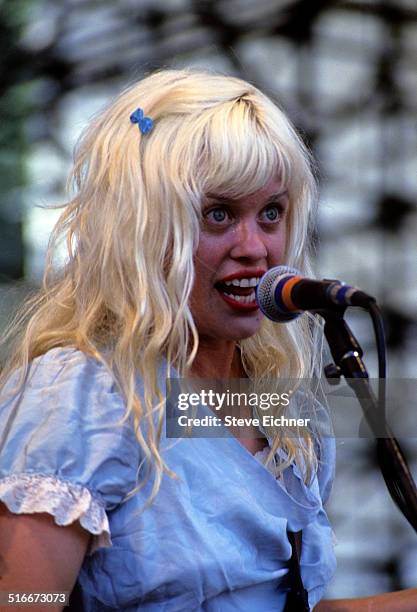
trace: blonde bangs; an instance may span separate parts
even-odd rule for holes
[[[252,110],[252,104],[244,99],[224,105],[214,112],[207,123],[202,139],[202,153],[198,173],[205,193],[219,193],[235,199],[251,194],[263,188],[271,179],[279,177],[285,188],[288,180],[290,163],[285,153],[270,137],[257,119]]]
[[[291,162],[284,146],[272,139],[252,110],[252,102],[245,99],[231,101],[206,110],[198,115],[189,117],[175,131],[175,138],[169,138],[165,156],[168,167],[170,179],[176,174],[182,195],[184,195],[184,186],[188,186],[188,194],[193,200],[191,204],[195,210],[207,193],[217,193],[235,199],[255,192],[262,188],[272,179],[278,177],[286,189],[290,179]]]

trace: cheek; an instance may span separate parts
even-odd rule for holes
[[[286,234],[285,229],[277,235],[279,236],[275,236],[274,240],[271,240],[268,245],[269,261],[269,265],[275,265],[282,264],[285,257],[286,249]]]
[[[194,264],[196,275],[200,274],[202,278],[208,279],[215,276],[218,270],[219,266],[225,255],[227,247],[227,241],[223,238],[217,238],[210,236],[206,236],[203,232],[200,237],[199,244],[194,256]]]
[[[214,283],[216,267],[216,262],[212,252],[209,247],[211,245],[206,245],[204,241],[200,240],[199,246],[194,255],[194,266],[195,276],[193,288],[191,295],[191,308],[196,310],[201,308],[201,304],[206,302],[209,295],[209,289]]]

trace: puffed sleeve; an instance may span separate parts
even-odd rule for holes
[[[75,349],[67,348],[55,348],[32,362],[28,378],[21,393],[10,393],[18,375],[12,376],[3,390],[0,405],[0,499],[12,513],[27,513],[46,512],[52,515],[57,525],[68,525],[78,520],[82,527],[94,535],[89,553],[101,546],[112,546],[107,513],[118,505],[135,486],[139,459],[139,447],[130,422],[118,423],[125,413],[125,405],[110,375],[102,364]]]

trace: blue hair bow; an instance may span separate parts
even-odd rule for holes
[[[153,120],[149,117],[144,116],[144,112],[141,108],[137,108],[130,116],[130,120],[133,124],[137,123],[139,129],[142,134],[146,134],[152,130],[153,126]]]

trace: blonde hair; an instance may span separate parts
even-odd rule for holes
[[[39,293],[28,301],[8,332],[16,335],[14,354],[1,378],[6,379],[11,370],[20,368],[23,382],[32,360],[56,346],[73,346],[105,364],[117,382],[126,403],[126,417],[133,413],[139,443],[155,475],[150,500],[157,494],[164,471],[172,475],[159,451],[164,407],[162,390],[157,383],[163,356],[168,374],[172,365],[182,377],[188,373],[198,348],[198,333],[188,304],[194,280],[193,254],[198,243],[202,197],[209,191],[239,197],[259,190],[272,178],[279,176],[289,192],[288,234],[285,263],[310,274],[309,252],[316,191],[309,154],[283,112],[271,100],[252,85],[239,79],[195,70],[160,70],[127,89],[93,120],[78,144],[72,178],[76,193],[64,209],[51,238],[43,283]],[[250,379],[301,378],[311,377],[316,360],[315,338],[308,320],[303,316],[288,325],[276,325],[265,319],[256,335],[240,342],[243,364]],[[283,443],[289,456],[284,466],[296,460],[312,468],[314,457],[312,442],[306,431],[300,440],[284,433],[275,437],[274,447]],[[144,136],[128,118],[139,105],[154,122],[153,130]],[[53,256],[61,238],[65,237],[69,259],[58,271],[53,266]],[[137,374],[142,377],[144,388],[143,402],[136,394]],[[146,420],[148,435],[142,435],[140,423]]]

